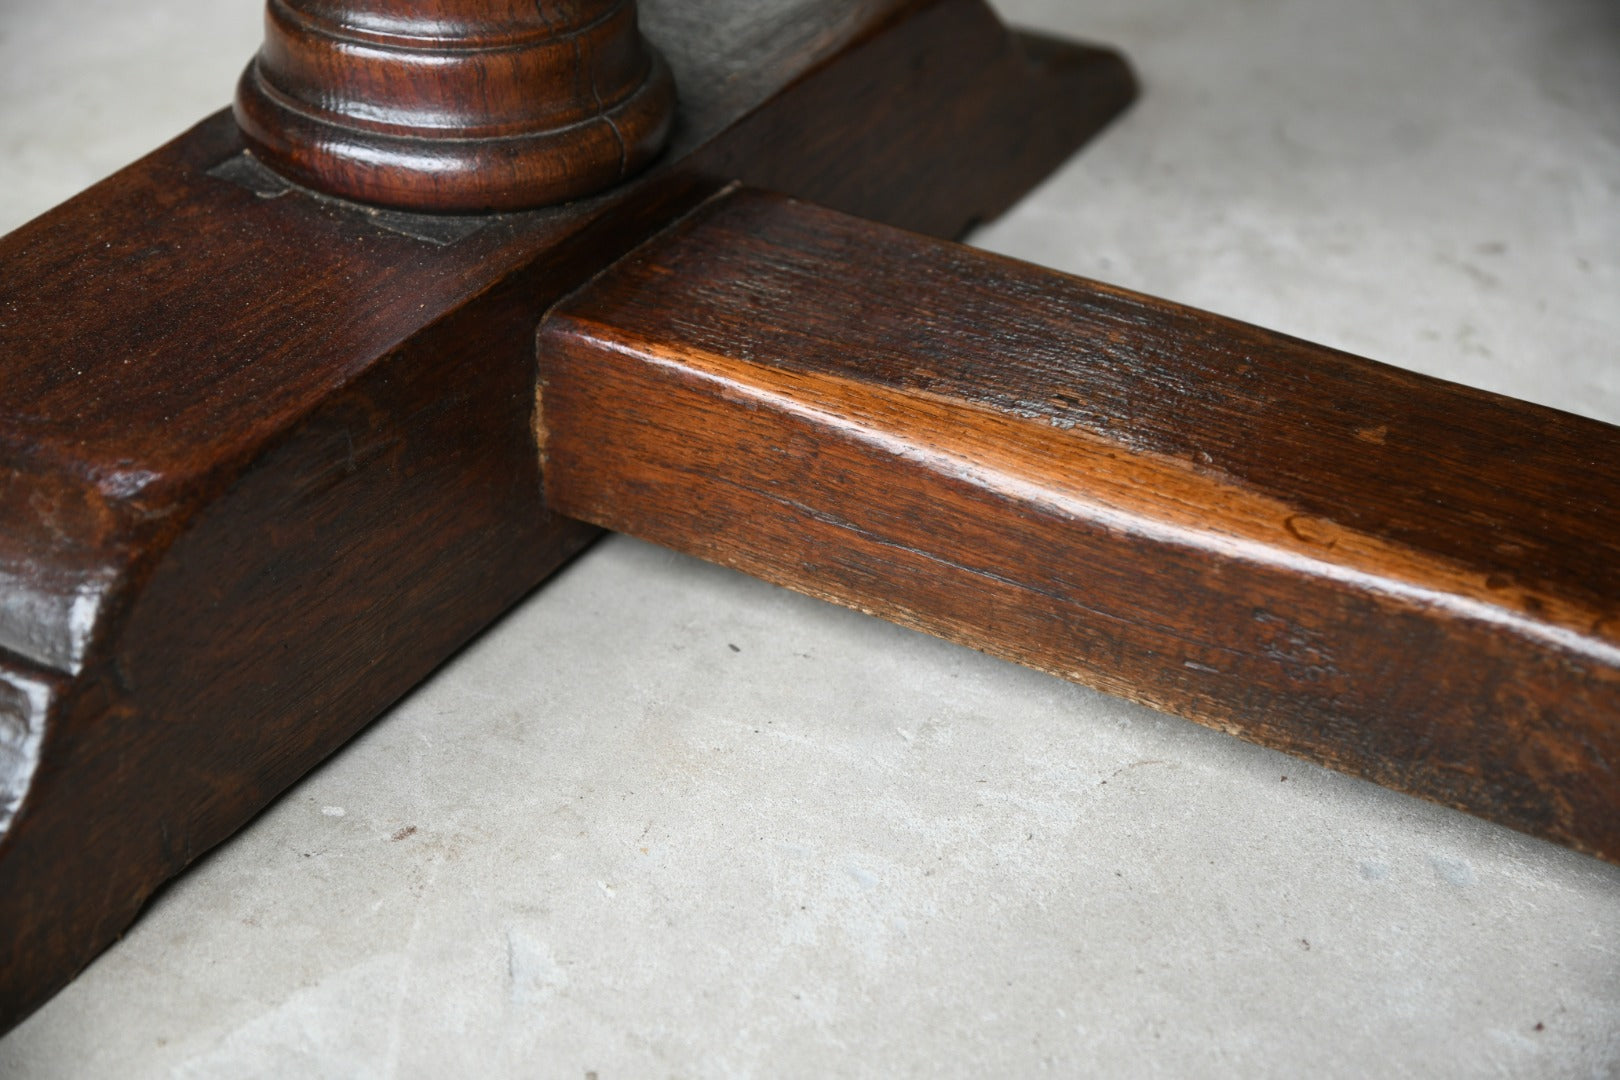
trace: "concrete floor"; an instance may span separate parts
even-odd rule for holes
[[[620,538],[592,551],[161,897],[122,942],[0,1045],[0,1077],[554,1077],[1094,1074],[1116,1076],[1620,1076],[1620,869],[1234,741],[1195,726]],[[1608,0],[1003,0],[1009,18],[1127,47],[1147,86],[1138,110],[976,242],[1015,255],[1192,303],[1431,373],[1620,423],[1620,8]],[[224,100],[258,36],[255,0],[82,0],[69,6],[0,0],[0,223],[8,229],[152,146]]]

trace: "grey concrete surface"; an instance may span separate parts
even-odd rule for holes
[[[718,1077],[942,1075],[1597,1077],[1620,1075],[1620,870],[1139,708],[620,538],[584,557],[160,898],[120,944],[0,1045],[3,1077]],[[1147,86],[1139,109],[976,242],[1001,251],[1232,314],[1411,367],[1620,423],[1620,8],[1606,0],[1003,0],[1010,18],[1127,47]],[[14,226],[222,103],[258,35],[255,0],[0,2],[0,225]]]

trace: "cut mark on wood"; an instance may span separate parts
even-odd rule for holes
[[[498,219],[499,215],[452,215],[422,214],[364,205],[337,198],[296,184],[269,169],[249,151],[241,151],[208,170],[208,176],[235,184],[267,199],[293,195],[318,201],[370,222],[382,229],[441,247],[452,245],[473,235]]]

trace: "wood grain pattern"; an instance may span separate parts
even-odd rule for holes
[[[543,505],[533,426],[534,330],[544,308],[736,176],[780,186],[867,215],[949,235],[1013,200],[1130,101],[1132,78],[1115,54],[1012,37],[977,0],[663,0],[642,5],[643,25],[684,88],[670,149],[651,169],[602,197],[546,211],[468,219],[447,232],[441,218],[381,213],[288,187],[255,187],[237,126],[224,113],[0,242],[0,779],[0,1030],[25,1016],[123,931],[155,888],[230,834],[596,535]]]
[[[265,43],[239,82],[234,111],[251,148],[272,168],[313,188],[365,202],[424,211],[514,210],[560,202],[608,188],[643,168],[665,144],[674,115],[674,86],[667,64],[641,39],[633,0],[268,0]]]
[[[1074,679],[1619,862],[1620,855],[1620,428],[1428,378],[1186,308],[746,190],[713,201],[558,306],[542,327],[540,411],[548,502],[556,509]]]

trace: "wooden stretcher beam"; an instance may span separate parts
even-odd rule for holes
[[[550,314],[540,334],[540,433],[547,502],[556,510],[964,643],[1618,862],[1620,855],[1620,428],[1374,363],[1242,323],[746,189],[718,198],[614,266]]]

